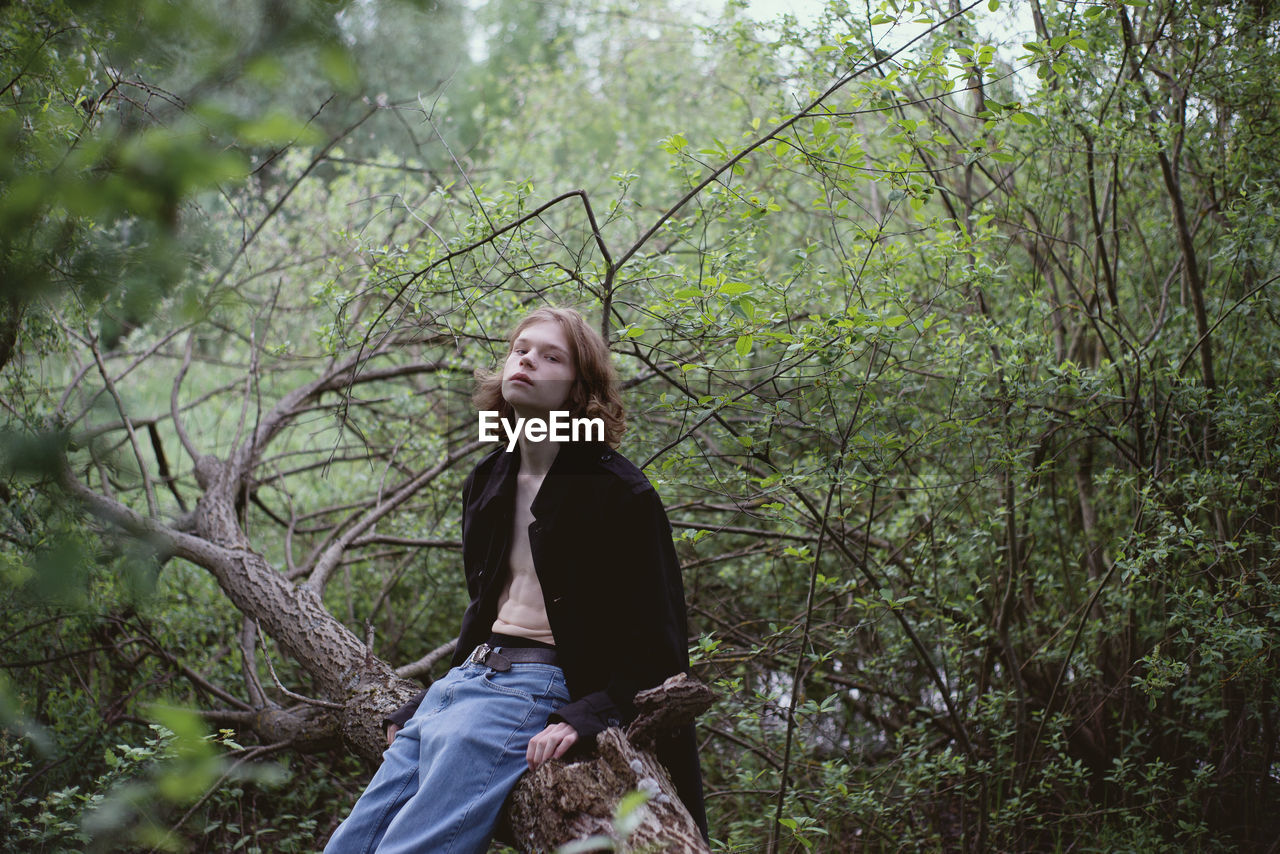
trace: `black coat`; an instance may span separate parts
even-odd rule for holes
[[[563,443],[531,507],[530,548],[571,701],[553,714],[549,722],[566,721],[578,732],[580,747],[589,748],[604,728],[628,724],[636,715],[632,700],[637,691],[660,684],[667,677],[688,670],[686,611],[682,579],[669,523],[658,495],[643,473],[622,455],[599,443]],[[470,602],[463,619],[453,666],[461,664],[476,646],[488,638],[497,613],[497,600],[506,580],[519,452],[498,450],[485,457],[468,477],[463,490],[463,559]],[[706,822],[696,744],[692,726],[680,729],[658,743],[658,757],[668,769],[685,806],[706,835]],[[389,716],[387,721],[404,725],[426,692]]]

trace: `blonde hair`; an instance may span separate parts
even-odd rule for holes
[[[617,376],[611,362],[609,348],[598,332],[589,326],[579,312],[571,308],[543,307],[534,310],[522,319],[508,336],[508,354],[516,338],[528,327],[538,322],[555,321],[562,328],[568,343],[574,369],[575,378],[565,404],[571,418],[600,418],[604,424],[604,442],[615,448],[626,428],[625,412],[618,390]],[[514,418],[514,410],[501,394],[502,371],[496,370],[476,370],[477,386],[472,399],[478,411],[498,411],[499,417]]]

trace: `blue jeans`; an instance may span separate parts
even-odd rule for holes
[[[420,707],[384,753],[382,764],[348,816],[331,837],[324,854],[453,854],[487,851],[505,799],[525,770],[528,741],[545,727],[549,715],[569,700],[561,668],[548,664],[518,663],[502,673],[482,664],[465,663],[432,684]]]

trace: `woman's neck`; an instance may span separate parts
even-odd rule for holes
[[[549,440],[533,442],[522,434],[519,439],[520,455],[521,453],[520,473],[540,477],[545,476],[551,467],[559,450],[560,444]]]

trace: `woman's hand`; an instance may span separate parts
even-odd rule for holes
[[[578,739],[578,732],[567,722],[559,722],[554,724],[550,724],[543,730],[532,738],[528,744],[526,758],[530,770],[535,770],[547,760],[562,757]]]
[[[401,727],[395,724],[389,724],[386,731],[387,737],[387,743],[390,747]]]

